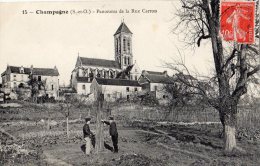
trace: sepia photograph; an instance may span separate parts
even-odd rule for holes
[[[0,165],[7,166],[260,166],[260,160],[260,7],[259,0],[106,0],[55,0],[34,0],[28,1],[0,0]]]

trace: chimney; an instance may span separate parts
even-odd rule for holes
[[[33,74],[33,65],[31,65],[30,70],[31,70],[31,74]]]
[[[55,70],[57,70],[56,64],[54,67]]]

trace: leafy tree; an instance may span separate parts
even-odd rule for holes
[[[30,74],[29,77],[28,85],[31,87],[31,93],[32,101],[36,103],[38,102],[38,99],[37,99],[40,93],[40,90],[43,90],[45,95],[46,93],[46,80],[41,80],[43,81],[38,80],[37,77],[36,77],[32,74]]]

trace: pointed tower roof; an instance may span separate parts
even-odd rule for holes
[[[118,34],[122,32],[127,33],[131,33],[132,35],[132,33],[124,22],[123,21],[117,30],[114,35]]]

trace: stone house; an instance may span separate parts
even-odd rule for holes
[[[104,96],[104,100],[108,102],[113,102],[119,99],[122,99],[131,100],[138,95],[139,91],[140,93],[142,89],[140,85],[136,80],[116,79],[96,78],[94,78],[91,84],[91,92],[93,95],[94,99],[97,99],[98,95],[98,94],[102,93]]]
[[[45,89],[45,93],[50,97],[54,97],[56,99],[59,95],[59,73],[57,68],[56,67],[52,68],[35,68],[32,66],[29,68],[21,66],[20,67],[16,66],[10,66],[8,65],[6,69],[1,75],[2,79],[3,89],[8,92],[14,92],[19,88],[29,88],[29,87],[28,83],[30,79],[30,75],[39,81],[43,81]]]
[[[151,71],[143,70],[141,75],[138,81],[142,87],[143,93],[149,94],[150,95],[157,99],[161,104],[167,103],[168,100],[170,96],[166,90],[165,91],[165,86],[168,84],[172,84],[173,82],[173,81],[172,77],[169,77],[167,73],[167,71],[161,72]]]

